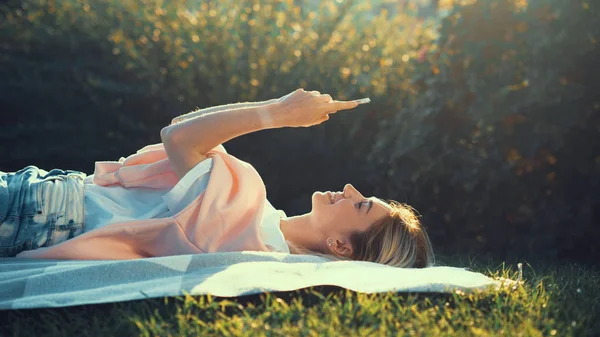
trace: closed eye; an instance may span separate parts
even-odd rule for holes
[[[358,203],[357,202],[357,207],[359,211],[364,203],[369,202],[367,201],[363,201]]]
[[[364,201],[357,203],[357,209],[360,211],[361,208],[364,203],[366,203],[369,205],[369,209],[368,207],[366,214],[367,213],[369,212],[371,207],[372,207],[372,201],[364,200]]]

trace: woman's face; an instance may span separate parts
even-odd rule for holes
[[[384,202],[374,197],[366,198],[350,184],[346,184],[342,192],[315,192],[312,196],[312,210],[314,223],[318,225],[328,235],[346,238],[354,231],[364,232],[374,223],[389,214],[391,207]]]

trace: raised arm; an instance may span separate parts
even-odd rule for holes
[[[239,136],[260,130],[284,127],[307,127],[319,124],[329,119],[329,114],[345,109],[350,109],[355,107],[359,104],[355,101],[347,102],[333,101],[329,95],[321,95],[318,91],[306,92],[301,88],[282,98],[263,105],[205,113],[165,127],[161,131],[161,139],[175,173],[181,178],[198,163],[207,158],[206,153],[215,147]]]
[[[270,113],[275,108],[277,103],[270,103],[265,105],[256,107],[249,107],[205,113],[168,126],[161,130],[161,139],[175,173],[181,178],[199,162],[207,158],[205,154],[216,146],[236,137],[249,133],[273,127],[261,123],[261,115]]]

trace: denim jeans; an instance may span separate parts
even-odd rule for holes
[[[58,244],[83,233],[84,219],[84,199],[83,180],[87,174],[78,171],[54,169],[48,172],[35,166],[30,165],[16,172],[5,173],[0,171],[0,257],[13,257],[20,252]]]

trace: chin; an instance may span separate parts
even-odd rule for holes
[[[313,210],[323,204],[327,202],[328,202],[328,197],[326,193],[322,192],[314,192],[312,195],[311,199],[312,209]]]
[[[320,192],[314,192],[311,197],[311,205],[314,210],[315,204],[319,203],[318,202],[319,196]]]

